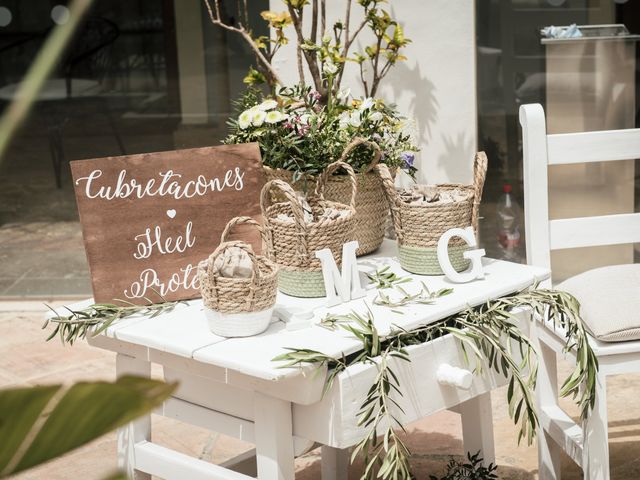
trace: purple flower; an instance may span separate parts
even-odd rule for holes
[[[404,152],[401,154],[401,158],[404,162],[407,168],[411,168],[414,164],[415,156],[413,152]]]
[[[311,92],[310,95],[313,99],[317,101],[321,99],[321,94],[315,90]]]

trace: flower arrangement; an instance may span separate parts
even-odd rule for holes
[[[220,0],[204,0],[210,19],[214,25],[239,34],[253,51],[256,60],[244,80],[250,87],[239,103],[238,116],[231,121],[231,131],[224,143],[259,142],[265,165],[295,172],[294,182],[304,174],[316,175],[339,157],[346,146],[355,136],[376,142],[382,151],[382,161],[392,168],[401,168],[413,176],[416,170],[413,165],[414,153],[418,150],[407,127],[408,123],[398,112],[396,108],[375,97],[382,80],[397,62],[405,60],[402,49],[410,43],[401,26],[382,6],[386,0],[346,0],[344,17],[329,26],[326,21],[326,0],[283,0],[286,12],[263,11],[261,15],[271,30],[271,37],[254,35],[249,22],[247,1],[238,2],[236,9],[227,10]],[[296,87],[285,87],[272,63],[281,47],[289,43],[288,30],[295,32],[299,81]],[[350,99],[350,90],[341,86],[347,64],[357,66],[364,93],[363,99]],[[373,152],[368,147],[360,146],[346,159],[358,173],[370,164]],[[374,42],[355,52],[355,41],[363,31],[368,31]],[[362,9],[362,19],[353,26],[355,14],[352,10],[355,3]],[[265,84],[269,89],[266,97],[258,87]]]
[[[238,115],[229,122],[230,132],[224,142],[228,144],[252,142],[259,142],[264,164],[272,168],[278,168],[294,171],[294,181],[305,175],[317,175],[328,165],[340,157],[345,148],[354,137],[369,138],[379,144],[382,154],[382,161],[391,167],[404,170],[411,176],[415,175],[414,154],[418,149],[414,141],[410,123],[398,113],[394,107],[387,105],[380,99],[351,99],[348,91],[342,90],[324,106],[320,101],[322,95],[310,87],[281,87],[275,97],[266,97],[258,90],[250,88],[237,104]],[[369,166],[373,153],[369,147],[362,145],[353,150],[345,160],[358,172],[363,171]]]

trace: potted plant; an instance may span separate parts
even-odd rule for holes
[[[240,1],[239,22],[224,19],[219,0],[205,0],[212,23],[235,32],[246,39],[256,56],[256,65],[250,69],[244,81],[250,86],[236,104],[237,113],[230,121],[230,132],[224,143],[259,142],[267,179],[282,179],[293,185],[297,190],[312,191],[318,174],[334,161],[341,159],[353,166],[358,178],[355,237],[360,243],[359,255],[376,250],[382,242],[388,209],[381,181],[371,168],[379,161],[388,165],[393,172],[400,168],[413,177],[416,170],[413,164],[414,154],[417,150],[410,123],[400,115],[396,108],[375,97],[381,82],[395,63],[405,59],[400,50],[409,43],[400,26],[381,6],[381,0],[357,0],[363,11],[363,20],[356,26],[351,25],[353,1],[347,0],[345,17],[328,28],[325,17],[325,0],[284,0],[287,11],[279,13],[268,11],[261,14],[273,32],[273,37],[254,37],[247,21],[246,7]],[[272,62],[279,49],[289,41],[284,29],[290,26],[295,30],[299,84],[284,87]],[[358,67],[365,97],[352,99],[349,89],[341,86],[347,63]],[[345,175],[334,175],[326,187],[327,198],[343,203],[347,202],[350,190]],[[355,39],[365,29],[371,33],[374,41],[361,52],[351,52]],[[302,18],[310,13],[312,21],[304,23],[310,32],[304,33]],[[310,86],[305,75],[310,76]]]

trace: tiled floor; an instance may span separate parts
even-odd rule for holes
[[[81,341],[72,347],[62,347],[57,340],[45,343],[46,332],[41,329],[43,312],[9,312],[0,313],[0,387],[58,382],[63,380],[100,379],[113,379],[115,370],[113,354],[90,347]],[[612,479],[640,478],[640,404],[637,393],[640,388],[640,376],[613,377],[609,385]],[[413,452],[412,465],[418,480],[426,480],[429,474],[439,474],[451,455],[459,455],[462,450],[459,415],[449,412],[441,413],[414,423],[408,429],[407,442]],[[115,435],[111,433],[64,457],[15,477],[21,480],[66,480],[70,478],[88,480],[102,478],[115,468]],[[153,417],[153,441],[187,454],[218,463],[248,449],[250,445],[217,434],[160,417]],[[537,471],[537,457],[535,447],[517,446],[516,430],[508,416],[504,388],[493,393],[494,426],[497,456],[501,478],[514,479],[535,479]],[[314,450],[296,460],[297,480],[319,480],[319,450]],[[562,479],[575,480],[582,478],[579,469],[566,459]],[[350,479],[360,478],[361,465],[354,465]],[[574,414],[576,408],[568,408]]]

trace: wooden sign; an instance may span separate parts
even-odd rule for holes
[[[255,144],[229,145],[76,161],[71,162],[71,167],[87,256],[91,273],[95,302],[110,302],[121,299],[138,304],[161,301],[160,294],[166,301],[198,297],[197,264],[211,253],[219,243],[221,234],[228,220],[236,216],[245,215],[258,218],[260,214],[259,197],[264,181],[259,146]],[[256,230],[239,230],[238,237],[251,242],[257,252],[261,249]]]

